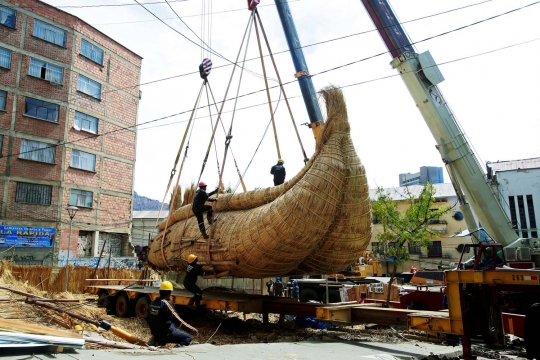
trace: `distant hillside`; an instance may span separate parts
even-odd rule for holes
[[[133,210],[135,211],[152,210],[159,210],[161,205],[160,201],[148,198],[144,196],[142,196],[138,195],[135,191],[134,196],[134,205]],[[164,204],[163,210],[168,210],[169,208],[168,204]]]

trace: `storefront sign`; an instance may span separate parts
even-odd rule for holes
[[[15,226],[0,226],[0,247],[31,247],[36,248],[53,247],[55,235],[55,228],[39,228]]]

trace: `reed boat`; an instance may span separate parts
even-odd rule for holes
[[[290,274],[324,274],[337,272],[356,262],[369,243],[372,223],[371,208],[365,171],[352,143],[345,101],[341,91],[333,86],[320,91],[326,103],[327,120],[317,141],[315,153],[300,172],[282,185],[233,194],[218,194],[219,200],[213,203],[216,221],[210,228],[210,239],[203,240],[190,205],[184,206],[169,214],[168,218],[159,224],[159,233],[149,243],[148,261],[154,269],[182,271],[186,269],[188,255],[192,253],[198,256],[199,263],[211,267],[215,276],[232,276],[252,278],[259,278]]]

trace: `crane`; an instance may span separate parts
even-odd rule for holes
[[[534,248],[534,242],[529,239],[519,238],[490,183],[487,179],[480,164],[442,93],[437,85],[445,80],[442,74],[429,51],[418,54],[393,12],[387,0],[361,0],[393,59],[390,65],[399,72],[435,140],[437,148],[446,167],[460,203],[460,209],[464,215],[469,232],[474,243],[479,243],[479,230],[475,216],[486,231],[496,242],[511,250],[522,247],[531,250],[531,254],[540,260],[540,249]]]

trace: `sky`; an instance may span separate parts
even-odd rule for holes
[[[488,161],[523,159],[540,156],[540,116],[538,112],[540,75],[535,63],[540,53],[540,5],[531,0],[453,1],[415,0],[402,1],[392,0],[391,6],[419,53],[429,50],[446,79],[439,86],[482,164]],[[289,0],[290,6],[302,45],[325,43],[304,47],[304,53],[314,85],[317,90],[329,85],[342,86],[346,98],[353,142],[367,173],[370,188],[398,186],[399,173],[418,172],[421,166],[444,166],[432,136],[403,82],[390,66],[391,57],[365,10],[360,0]],[[157,0],[138,1],[166,23],[164,25],[134,0],[44,0],[77,16],[144,58],[141,76],[142,99],[139,104],[137,144],[134,189],[140,195],[168,202],[167,185],[192,110],[203,82],[198,74],[178,76],[196,71],[203,57],[210,56],[199,48],[200,41],[177,17],[166,3],[148,4]],[[227,98],[249,94],[238,98],[232,129],[231,151],[227,156],[223,177],[224,184],[240,191],[236,165],[242,174],[249,166],[244,178],[247,190],[273,185],[269,169],[278,159],[272,126],[263,138],[270,116],[260,59],[245,62],[245,71],[238,90],[240,68],[236,70]],[[237,57],[250,15],[245,0],[188,0],[169,3],[190,29],[208,43],[215,52],[232,61]],[[311,130],[304,125],[309,119],[294,76],[295,71],[273,0],[262,0],[259,12],[273,52],[279,72],[285,88],[304,148],[309,157],[314,153],[315,142]],[[267,56],[265,63],[273,107],[279,144],[289,179],[303,167],[303,157],[285,102],[281,99],[272,64]],[[217,111],[213,104],[211,120],[204,90],[189,138],[188,154],[181,172],[180,183],[184,188],[199,179]],[[209,77],[210,86],[217,102],[223,101],[233,66],[213,53],[211,57],[214,67]],[[218,161],[222,168],[225,135],[220,125],[201,179],[213,187],[218,183]],[[226,129],[230,127],[235,101],[226,101],[221,118]],[[256,58],[259,53],[253,28],[246,55],[247,59]],[[528,5],[535,5],[441,36],[437,35]],[[124,4],[120,6],[76,7],[99,4]],[[174,78],[144,85],[149,82],[170,77]],[[210,10],[212,18],[200,15]],[[206,25],[203,36],[201,30],[203,19]],[[450,182],[445,171],[445,182]]]

